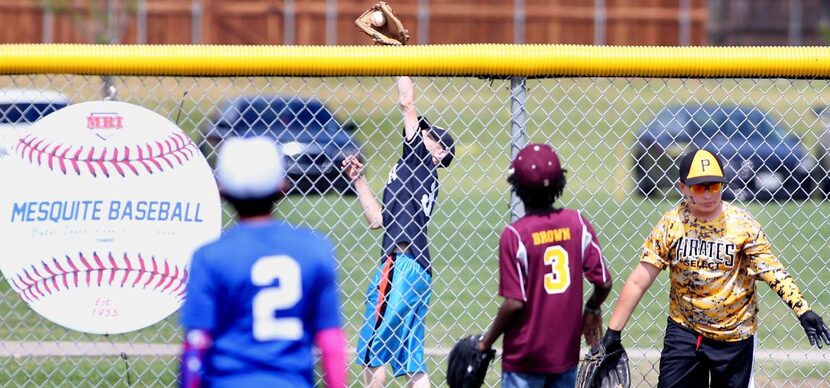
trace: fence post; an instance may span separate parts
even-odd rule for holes
[[[711,0],[709,3],[709,18],[708,23],[709,45],[718,46],[722,46],[726,44],[726,23],[729,12],[729,5],[723,0]]]
[[[41,39],[43,43],[53,43],[54,38],[53,33],[53,26],[54,20],[53,16],[51,0],[45,0],[43,9],[42,26],[42,39]]]
[[[326,18],[326,45],[336,45],[338,38],[337,24],[338,14],[338,0],[326,0],[326,12],[325,10]]]
[[[137,4],[136,15],[136,44],[142,45],[147,43],[147,4],[146,0],[139,0]]]
[[[679,7],[678,21],[679,25],[678,38],[678,46],[689,46],[691,43],[691,0],[680,0]]]
[[[514,44],[522,44],[526,43],[526,38],[525,34],[526,30],[526,19],[525,0],[514,0],[513,21],[513,28]]]
[[[283,45],[295,45],[295,18],[296,12],[295,5],[295,0],[285,0],[284,7],[284,24]]]
[[[803,27],[802,23],[803,11],[803,5],[801,0],[789,0],[789,12],[788,35],[788,44],[791,46],[798,46],[802,45],[802,37]]]
[[[510,149],[511,161],[516,155],[526,144],[526,114],[527,110],[526,106],[527,94],[526,78],[522,77],[511,77],[511,93],[510,97],[511,103],[511,136]],[[523,205],[515,193],[511,193],[510,204],[511,223],[524,215],[524,210]]]
[[[607,15],[606,4],[605,0],[594,0],[594,45],[606,45],[606,31]]]
[[[191,4],[191,44],[202,44],[203,6],[201,0],[193,0]]]
[[[429,0],[418,0],[417,15],[417,20],[418,36],[417,38],[418,44],[429,44],[429,27],[430,23],[429,4]]]

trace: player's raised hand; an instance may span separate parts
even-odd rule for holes
[[[351,181],[353,181],[364,176],[364,165],[353,155],[348,155],[344,160],[341,167],[342,167],[344,171]]]
[[[403,108],[411,107],[414,103],[414,84],[412,80],[409,76],[400,76],[397,81],[397,85],[399,96],[399,105]]]
[[[822,318],[816,314],[811,309],[799,317],[802,327],[803,327],[811,345],[814,345],[822,349],[822,340],[830,347],[830,330],[823,322]]]
[[[414,84],[411,78],[407,76],[400,76],[397,81],[397,85],[399,96],[398,102],[400,110],[403,114],[404,121],[405,139],[412,139],[419,129],[419,121],[417,112],[415,106],[415,93]]]

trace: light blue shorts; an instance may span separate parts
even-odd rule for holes
[[[398,253],[389,256],[377,271],[367,291],[365,317],[358,340],[356,362],[362,366],[376,367],[390,363],[395,376],[428,371],[424,359],[424,337],[425,319],[431,295],[431,275],[409,254]]]
[[[576,378],[577,366],[559,374],[527,373],[520,373],[504,371],[502,378],[502,388],[574,388],[576,384]]]

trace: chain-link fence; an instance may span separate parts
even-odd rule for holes
[[[825,80],[585,78],[503,79],[417,77],[416,108],[434,123],[450,130],[457,142],[457,156],[451,167],[439,172],[440,192],[429,229],[434,271],[432,303],[427,317],[426,356],[433,385],[443,385],[448,350],[457,338],[486,330],[497,310],[498,235],[519,209],[513,208],[505,174],[512,155],[526,142],[548,142],[559,152],[569,180],[561,205],[581,210],[596,228],[604,254],[616,278],[613,294],[604,306],[606,323],[625,278],[638,260],[641,243],[662,214],[679,201],[679,194],[671,185],[676,176],[673,162],[691,143],[721,149],[731,181],[726,195],[755,215],[772,239],[774,252],[788,268],[817,312],[828,318],[830,303],[828,258],[830,170],[826,154],[830,140],[821,112],[830,102],[830,88]],[[336,243],[345,327],[352,350],[356,344],[366,288],[380,261],[381,233],[368,230],[356,197],[338,172],[340,154],[357,152],[366,163],[369,182],[376,196],[380,196],[389,171],[400,155],[402,118],[397,108],[397,91],[394,78],[265,78],[109,77],[56,75],[0,76],[0,123],[22,112],[21,125],[44,110],[30,100],[12,101],[12,87],[61,92],[72,103],[101,99],[108,85],[115,86],[113,98],[147,107],[178,123],[211,159],[221,139],[234,131],[220,113],[226,104],[248,104],[260,97],[267,101],[292,101],[306,107],[321,105],[316,121],[295,116],[270,120],[296,122],[310,140],[331,130],[341,134],[323,141],[282,141],[283,150],[294,160],[296,192],[280,203],[276,215],[289,221],[321,230]],[[174,386],[181,333],[176,315],[142,331],[123,335],[97,336],[68,331],[39,317],[2,281],[0,307],[0,386]],[[830,353],[810,348],[796,317],[765,284],[759,283],[760,322],[755,360],[755,382],[761,386],[830,386]],[[668,302],[668,276],[660,274],[625,329],[624,342],[632,359],[632,373],[635,386],[655,386]],[[352,366],[349,378],[353,386],[361,385],[358,366]],[[268,122],[257,109],[242,108],[252,119]],[[487,382],[497,386],[501,366],[494,367]],[[0,125],[7,143],[13,130]],[[319,117],[330,111],[336,123]],[[272,126],[264,131],[288,130]],[[390,385],[406,384],[401,378]],[[329,127],[313,124],[328,121]]]

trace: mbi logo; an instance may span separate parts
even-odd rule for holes
[[[92,130],[95,134],[97,136],[103,140],[106,140],[113,135],[115,131],[123,128],[124,117],[115,112],[101,112],[99,113],[90,113],[86,119],[86,125],[88,129]]]
[[[123,129],[123,121],[124,117],[119,115],[116,113],[91,113],[87,118],[87,128],[92,129]]]

